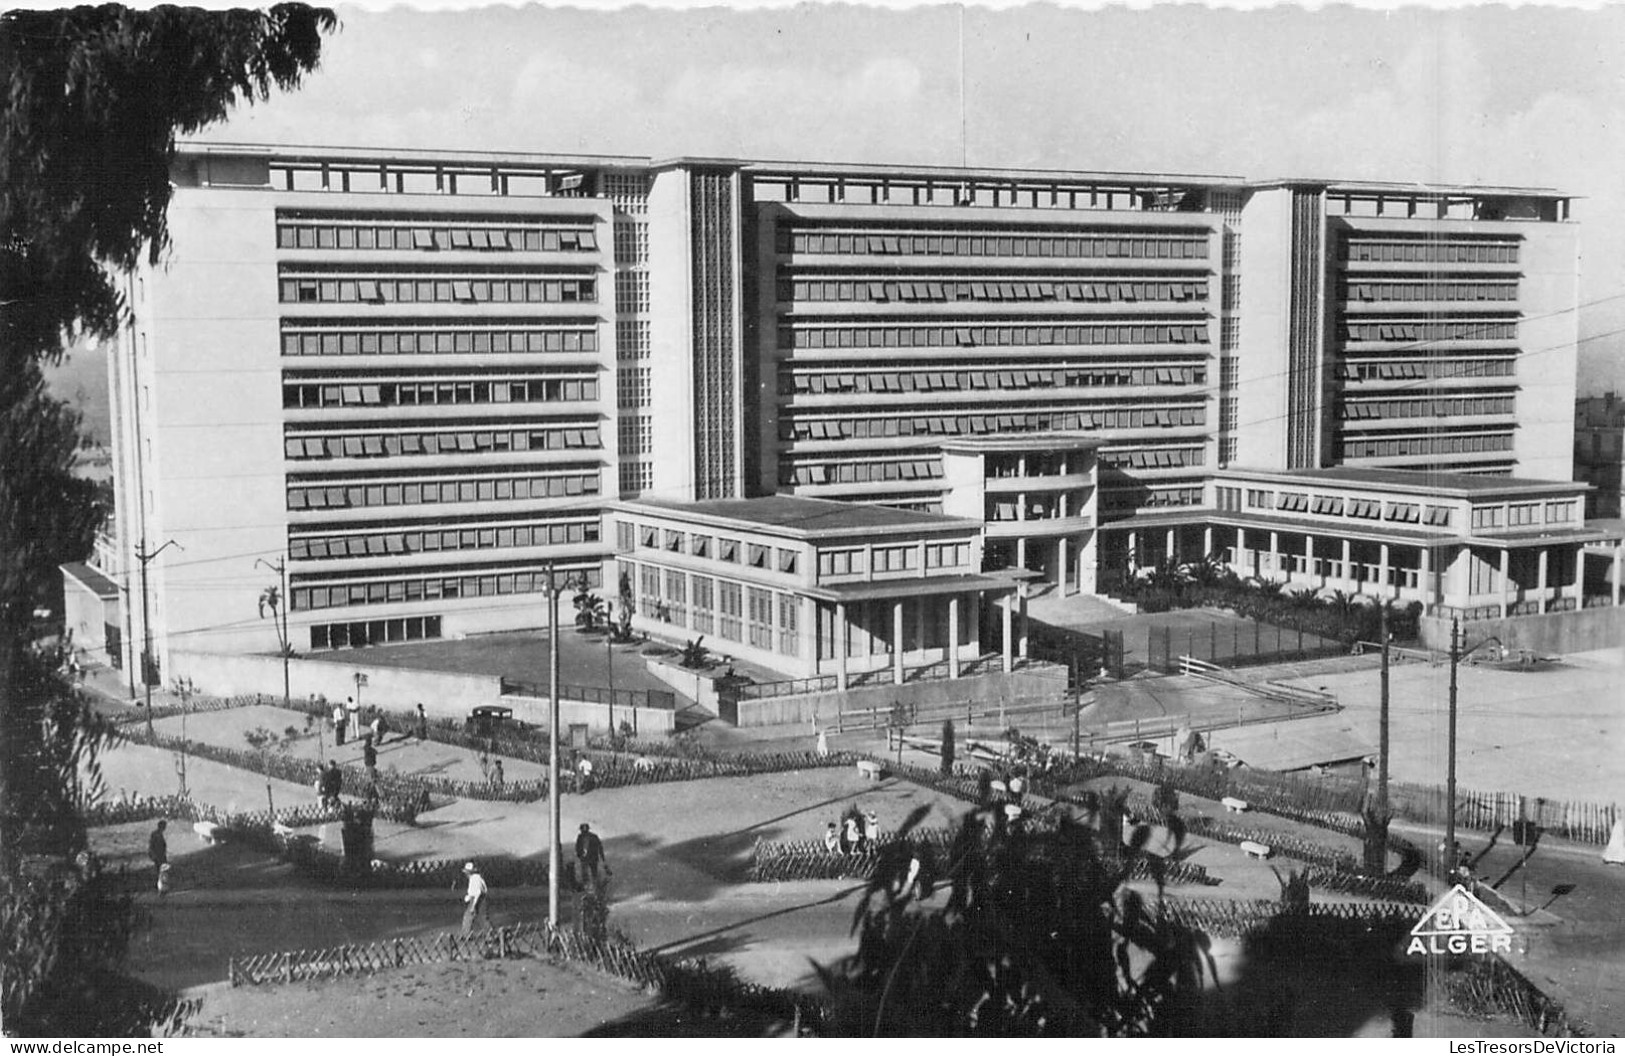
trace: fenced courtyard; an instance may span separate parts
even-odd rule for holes
[[[1225,668],[1310,659],[1346,654],[1350,648],[1338,641],[1307,632],[1244,617],[1219,609],[1184,609],[1158,613],[1126,614],[1110,619],[1095,618],[1075,623],[1068,621],[1065,608],[1052,605],[1033,617],[1031,633],[1033,655],[1058,662],[1069,662],[1075,655],[1086,665],[1085,676],[1094,676],[1103,666],[1111,677],[1122,678],[1145,672],[1171,674],[1180,671],[1180,658],[1187,655]]]

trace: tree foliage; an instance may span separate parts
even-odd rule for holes
[[[54,596],[57,564],[87,555],[100,517],[94,487],[71,476],[79,418],[45,392],[41,364],[56,362],[73,338],[112,338],[126,315],[117,274],[146,258],[157,263],[169,239],[165,221],[176,135],[196,132],[243,104],[295,86],[317,63],[322,35],[338,25],[332,11],[285,4],[261,11],[209,11],[166,6],[142,11],[115,6],[0,12],[0,74],[6,86],[0,116],[0,618],[0,932],[7,955],[0,959],[0,1015],[10,1033],[73,1035],[144,1032],[174,1008],[120,973],[133,919],[130,903],[89,859],[79,810],[98,793],[94,758],[108,734],[55,674],[53,661],[34,646],[32,610]]]
[[[1086,826],[1063,817],[1051,828],[1006,827],[999,807],[967,813],[946,859],[935,862],[926,847],[914,852],[906,838],[887,844],[855,917],[858,951],[836,966],[819,970],[833,1000],[836,1033],[866,1036],[1136,1036],[1163,1032],[1177,1009],[1190,1007],[1199,991],[1206,961],[1201,936],[1170,924],[1139,894],[1123,886],[1144,838],[1124,849],[1110,830]],[[922,859],[919,875],[938,878],[947,890],[933,895],[907,881],[917,853]],[[925,813],[920,807],[899,832],[904,838]]]

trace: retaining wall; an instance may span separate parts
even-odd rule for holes
[[[1048,670],[978,675],[913,683],[873,685],[776,698],[738,701],[737,724],[742,727],[806,723],[834,724],[838,712],[886,708],[897,702],[924,707],[970,701],[979,703],[1049,696],[1059,697],[1067,690],[1065,669]]]
[[[1527,649],[1547,655],[1625,648],[1625,606],[1608,606],[1565,612],[1471,621],[1468,634],[1471,641],[1482,640],[1491,636],[1498,637],[1509,650]],[[1419,622],[1420,637],[1426,647],[1448,652],[1451,622],[1448,618],[1423,617]]]
[[[362,664],[298,657],[289,661],[289,695],[303,701],[316,694],[336,702],[356,694],[355,674],[365,674],[368,683],[359,691],[362,705],[377,705],[391,712],[411,713],[420,701],[432,718],[464,719],[475,706],[500,704],[512,707],[518,720],[542,726],[548,722],[546,699],[502,696],[499,677]],[[275,656],[198,653],[174,651],[170,660],[172,678],[190,678],[202,693],[220,697],[257,693],[280,700],[283,687],[282,660]],[[587,724],[593,733],[609,732],[609,707],[604,704],[560,699],[560,725]],[[674,712],[663,709],[637,708],[637,728],[640,735],[664,735],[674,729]],[[632,720],[632,707],[616,706],[615,725]]]

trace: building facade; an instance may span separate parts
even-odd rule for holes
[[[1579,398],[1576,402],[1574,456],[1574,479],[1585,482],[1593,488],[1588,505],[1588,514],[1594,518],[1619,518],[1625,515],[1621,501],[1622,485],[1625,481],[1625,402],[1612,392],[1605,395]]]
[[[1023,570],[1067,590],[1095,591],[1102,557],[1148,516],[1206,517],[1215,475],[1229,469],[1300,472],[1339,466],[1568,480],[1572,450],[1577,249],[1566,197],[1554,190],[1248,180],[1232,177],[767,163],[735,160],[189,145],[177,156],[168,259],[127,277],[131,320],[111,361],[118,513],[100,571],[121,588],[115,637],[132,667],[150,632],[159,679],[166,650],[269,651],[278,644],[256,601],[274,584],[299,651],[541,625],[547,570],[610,593],[617,558],[609,511],[616,499],[695,503],[775,495],[855,501],[981,521],[983,570]]]

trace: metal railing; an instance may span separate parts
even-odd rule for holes
[[[560,683],[559,690],[561,701],[565,701],[621,707],[641,707],[654,709],[675,710],[676,696],[673,691],[659,690],[618,689],[612,691],[605,687],[585,686]],[[548,699],[551,693],[546,685],[501,677],[500,681],[500,695]]]

